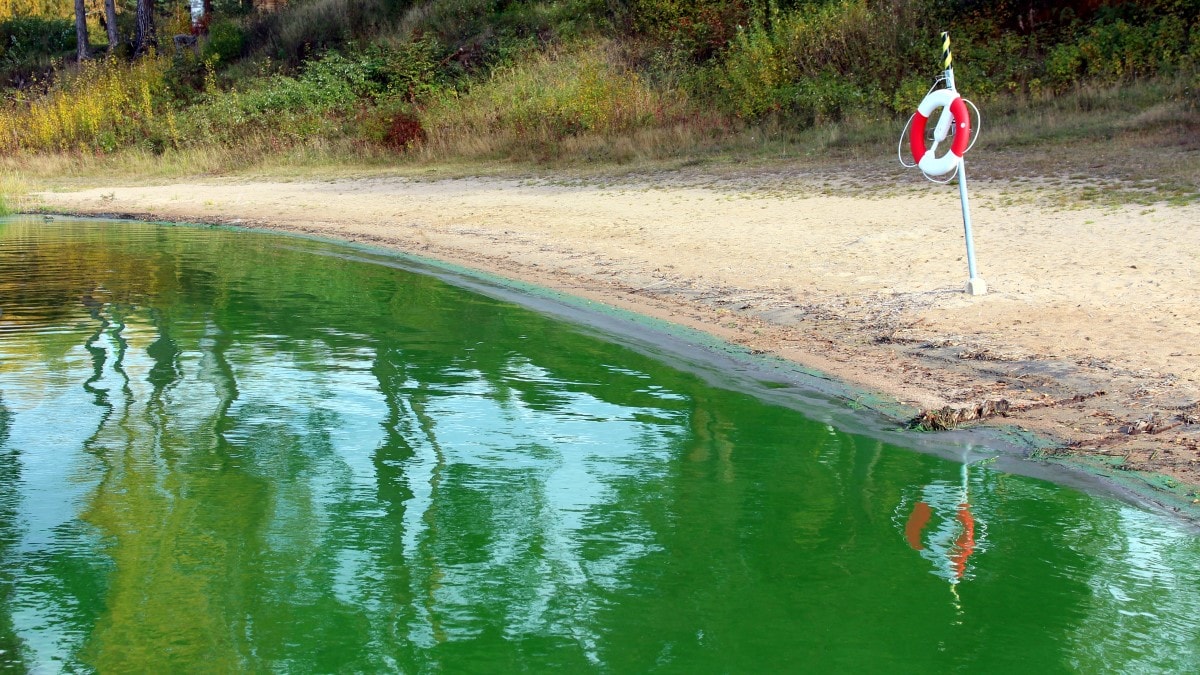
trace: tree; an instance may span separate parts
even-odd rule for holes
[[[89,39],[86,21],[86,9],[84,0],[75,0],[74,4],[75,12],[76,35],[77,41],[77,60],[82,61],[90,58],[89,47]]]
[[[107,50],[110,55],[115,53],[119,40],[119,36],[117,28],[117,20],[115,6],[115,0],[105,0],[104,6],[105,10],[106,27],[109,45]]]
[[[137,0],[136,15],[135,53],[140,55],[145,53],[155,46],[154,5],[153,0]]]

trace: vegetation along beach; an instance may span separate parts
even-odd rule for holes
[[[895,422],[926,431],[987,424],[1011,430],[1036,457],[1070,459],[1112,476],[1134,476],[1189,518],[1200,512],[1200,7],[1184,0],[1033,2],[1017,0],[556,0],[302,0],[122,1],[0,0],[0,192],[5,211],[92,214],[282,230],[385,246],[548,287],[705,331],[758,353],[783,357],[895,402]],[[964,294],[967,273],[957,186],[932,183],[897,161],[897,139],[942,68],[941,31],[952,36],[957,87],[982,113],[969,155],[975,248],[987,295]]]

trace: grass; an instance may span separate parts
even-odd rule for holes
[[[281,146],[269,134],[245,136],[238,145],[214,144],[156,150],[142,146],[110,154],[77,149],[11,153],[0,158],[0,189],[11,208],[21,208],[23,189],[161,182],[206,177],[332,178],[395,175],[417,179],[467,176],[549,176],[593,180],[633,173],[677,172],[722,176],[797,172],[829,178],[833,191],[869,195],[911,184],[914,176],[897,165],[894,149],[905,120],[853,118],[797,130],[779,122],[734,126],[700,118],[684,96],[675,99],[670,117],[654,118],[652,86],[623,72],[602,43],[570,65],[550,55],[499,74],[459,102],[462,117],[439,122],[437,109],[428,113],[431,142],[417,151],[401,153],[347,138],[317,139]],[[1082,86],[1055,98],[999,100],[985,107],[981,139],[969,158],[973,178],[1008,183],[1009,199],[1047,201],[1067,208],[1082,204],[1186,204],[1200,200],[1200,118],[1191,81],[1178,76],[1107,87]],[[503,96],[528,98],[530,120],[551,110],[560,115],[529,126],[525,139],[490,130],[489,105]],[[539,80],[561,68],[592,69],[576,88],[554,88]],[[616,101],[627,107],[619,111],[590,112]],[[564,124],[591,124],[576,133],[562,134]]]
[[[832,174],[824,189],[864,192],[918,184],[893,159],[903,120],[928,87],[937,45],[926,44],[939,2],[829,0],[787,7],[765,0],[731,4],[708,0],[685,6],[663,0],[518,0],[500,4],[474,0],[398,4],[389,0],[315,0],[244,18],[222,16],[197,54],[187,51],[128,62],[101,60],[58,68],[54,80],[15,92],[0,107],[0,167],[45,181],[161,181],[196,176],[491,173],[596,175],[665,170],[725,172],[778,168]],[[970,160],[973,176],[1017,181],[1027,175],[1056,180],[1065,200],[1193,201],[1196,194],[1200,44],[1185,29],[1200,19],[1194,10],[1169,0],[1146,0],[1150,4],[1118,21],[1134,32],[1110,30],[1117,20],[1102,12],[1076,23],[1047,23],[1028,36],[984,11],[961,25],[959,86],[984,107],[983,135]],[[1117,85],[1076,84],[1084,76]]]
[[[31,210],[32,202],[27,197],[29,190],[28,184],[17,172],[3,171],[0,175],[0,217],[6,216],[21,212]]]
[[[625,163],[674,155],[686,148],[706,145],[706,139],[724,135],[729,124],[721,117],[706,112],[681,90],[650,83],[625,66],[612,43],[600,42],[564,51],[540,52],[494,71],[488,79],[464,91],[440,95],[418,115],[427,136],[418,153],[425,162],[454,158],[513,159],[538,162],[575,161]]]
[[[165,60],[160,57],[142,59],[130,65],[113,60],[95,60],[86,62],[61,80],[54,89],[24,105],[19,101],[0,110],[0,151],[8,152],[82,149],[113,150],[127,145],[131,139],[145,136],[149,127],[157,122],[169,128],[173,125],[169,111],[164,114],[169,119],[155,120],[159,108],[155,102],[164,87]]]

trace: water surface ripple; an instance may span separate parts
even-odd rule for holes
[[[391,266],[345,260],[331,244],[245,232],[36,217],[0,220],[0,669],[129,671],[764,672],[790,671],[1005,672],[1200,671],[1200,546],[1193,534],[1153,513],[1049,483],[905,450],[707,382],[569,324]]]

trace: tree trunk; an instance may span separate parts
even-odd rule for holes
[[[118,46],[119,40],[119,35],[117,29],[117,20],[115,6],[115,0],[105,0],[105,6],[106,26],[109,45],[107,50],[109,54],[113,54]]]
[[[137,0],[136,19],[135,53],[141,55],[155,47],[155,30],[153,13],[154,9],[153,0]]]
[[[77,59],[82,62],[90,57],[88,40],[89,42],[89,37],[86,22],[86,9],[84,0],[75,0],[75,18],[77,42]]]

